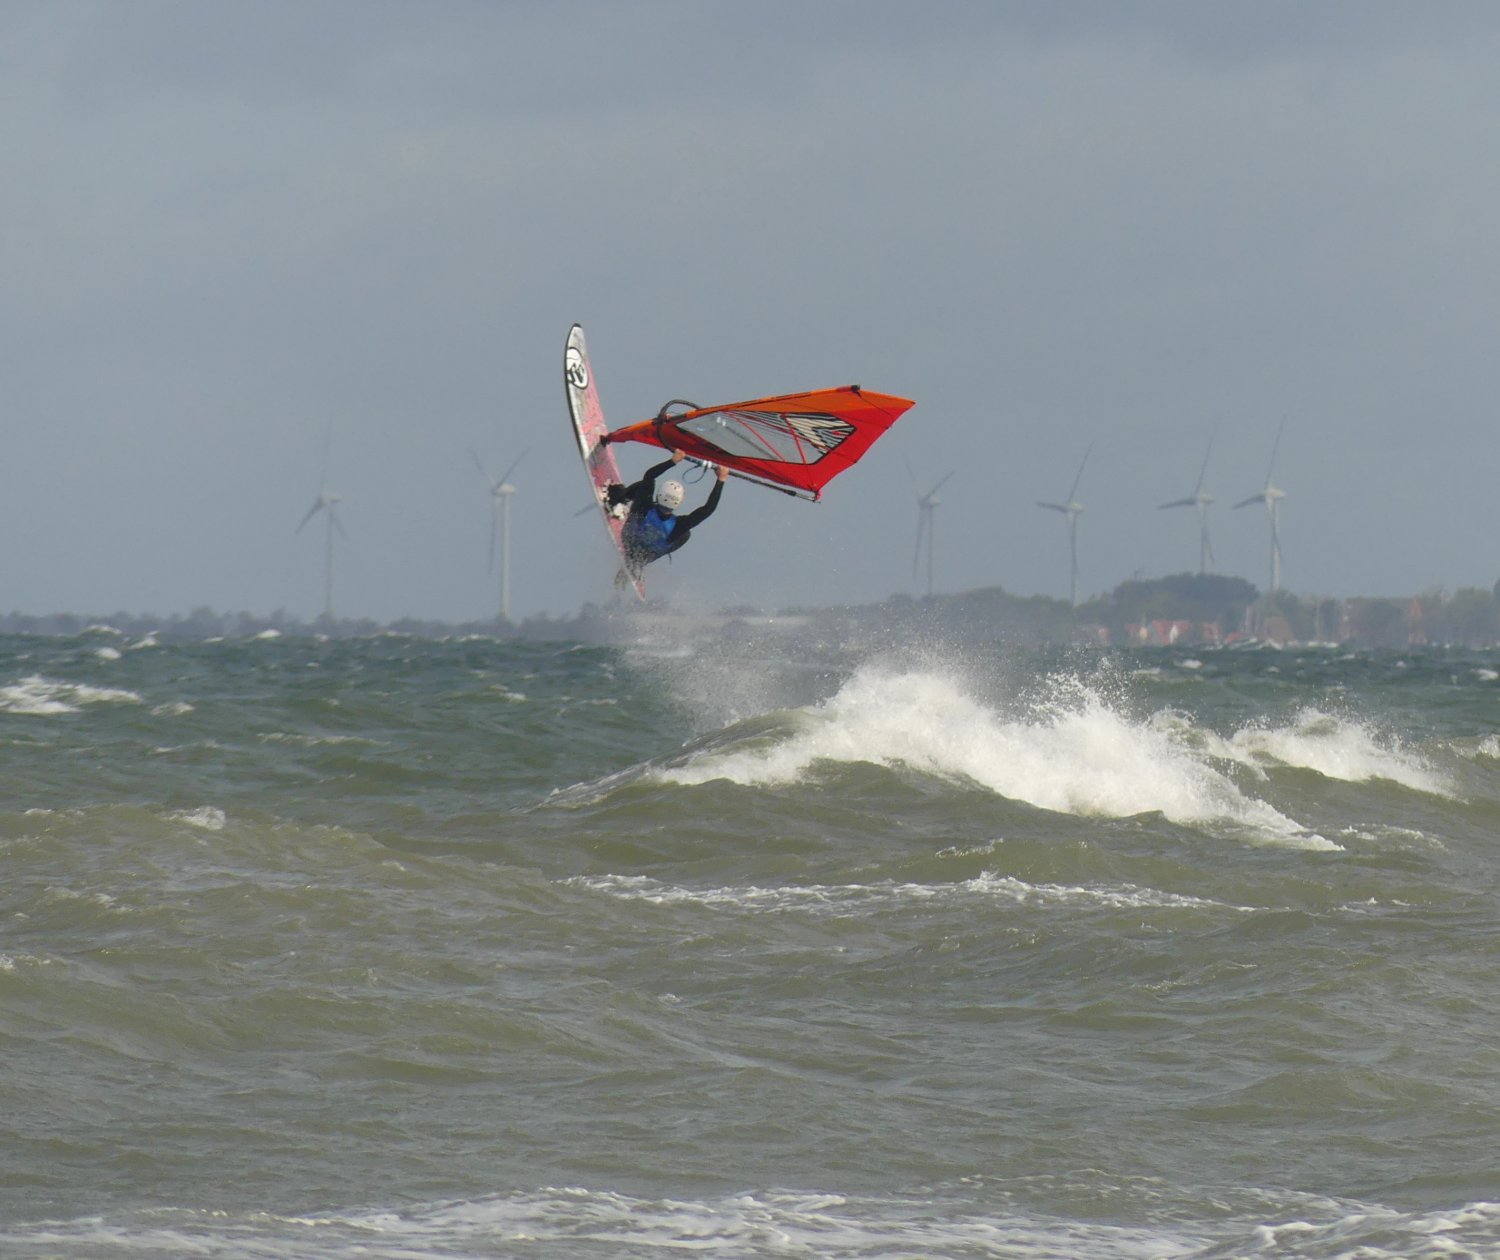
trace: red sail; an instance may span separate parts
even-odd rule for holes
[[[680,450],[692,458],[727,467],[734,473],[816,500],[827,482],[859,460],[879,437],[914,403],[910,400],[863,390],[857,385],[669,413],[666,407],[658,418],[611,431],[609,442],[634,441]]]

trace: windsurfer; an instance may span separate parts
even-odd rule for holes
[[[668,480],[657,486],[656,479],[686,457],[681,449],[673,451],[672,457],[646,470],[641,479],[628,486],[613,484],[607,488],[607,502],[611,514],[625,518],[622,538],[628,575],[635,578],[646,565],[681,548],[688,540],[693,530],[711,515],[717,507],[729,472],[722,464],[716,468],[717,480],[704,504],[695,510],[680,516],[676,514],[686,493],[680,480]]]

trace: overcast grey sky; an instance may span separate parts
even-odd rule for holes
[[[916,508],[906,460],[926,486],[954,468],[937,513],[937,587],[1067,595],[1066,523],[1034,502],[1064,497],[1087,443],[1096,442],[1079,494],[1081,591],[1197,568],[1194,514],[1155,506],[1190,494],[1211,436],[1206,488],[1218,571],[1267,584],[1267,514],[1229,506],[1261,489],[1279,424],[1284,585],[1300,594],[1392,594],[1493,583],[1500,398],[1500,6],[1481,2],[890,3],[880,0],[491,3],[271,0],[240,4],[0,0],[0,366],[4,366],[0,609],[40,612],[322,611],[322,536],[293,530],[318,493],[325,433],[332,432],[327,487],[344,496],[334,602],[341,616],[491,617],[497,584],[485,571],[489,507],[470,447],[496,472],[529,447],[515,477],[513,611],[562,614],[609,595],[612,564],[569,430],[560,367],[569,324],[583,323],[609,420],[644,419],[672,396],[710,402],[849,383],[915,398],[917,406],[814,506],[738,483],[685,552],[650,573],[654,589],[695,605],[860,602],[911,589]],[[652,458],[645,447],[621,449],[632,474]]]

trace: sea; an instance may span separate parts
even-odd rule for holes
[[[1004,642],[785,633],[770,625],[751,633],[649,632],[616,646],[485,638],[275,636],[184,642],[96,627],[74,637],[0,637],[0,1253],[6,1260],[662,1257],[1349,1258],[1500,1257],[1500,653],[1454,650],[1025,648]]]

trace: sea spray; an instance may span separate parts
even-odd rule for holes
[[[1302,707],[1287,724],[1258,723],[1237,730],[1220,748],[1226,756],[1260,767],[1278,765],[1311,770],[1327,778],[1351,782],[1386,779],[1413,790],[1448,795],[1452,789],[1444,776],[1393,737],[1382,737],[1371,725],[1357,720],[1338,717],[1314,707]]]
[[[663,779],[684,785],[726,779],[739,784],[772,787],[800,781],[833,764],[861,762],[980,785],[1006,798],[1069,815],[1118,817],[1155,813],[1182,824],[1226,824],[1285,842],[1328,844],[1303,835],[1301,827],[1264,801],[1248,796],[1167,725],[1136,720],[1117,711],[1090,683],[1069,675],[1055,680],[1050,699],[1032,698],[1026,717],[1009,718],[973,698],[959,678],[922,670],[894,671],[879,663],[859,669],[829,700],[794,713],[785,735],[769,745],[712,750],[661,772]]]

